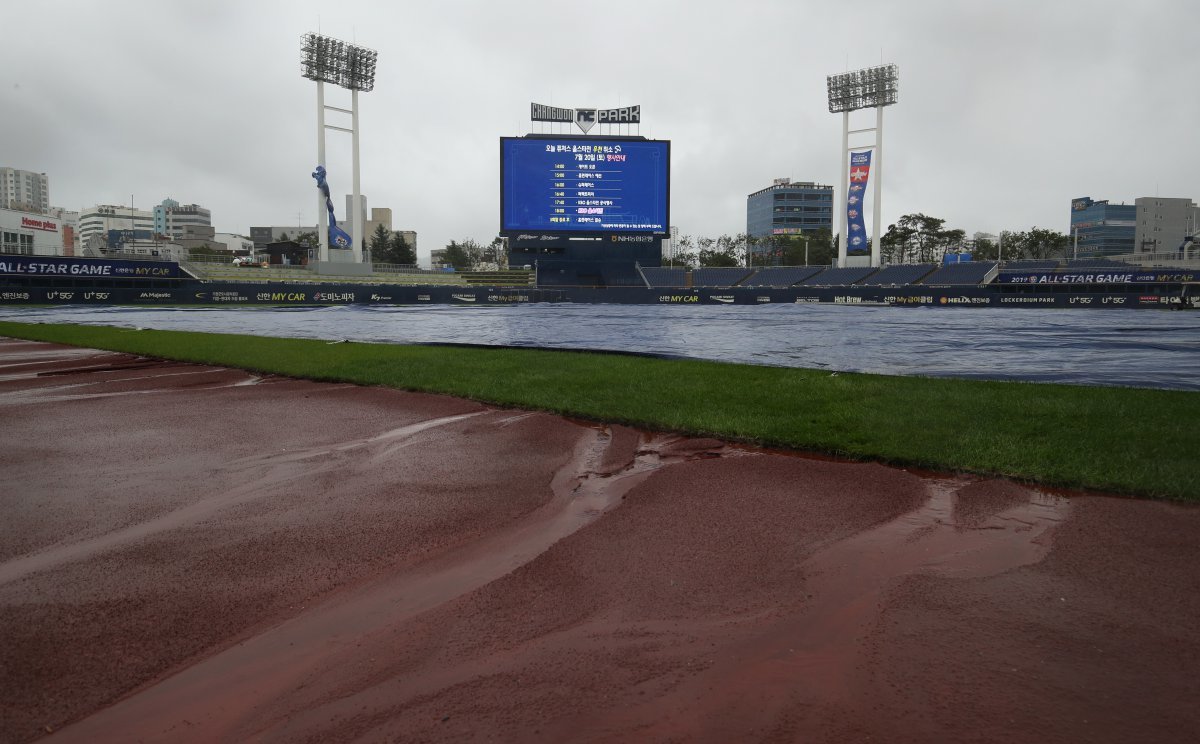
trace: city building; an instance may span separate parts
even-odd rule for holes
[[[83,209],[79,214],[78,231],[79,246],[87,246],[93,236],[98,236],[107,242],[109,232],[114,230],[131,231],[137,236],[143,233],[156,234],[153,212],[117,205],[97,205]]]
[[[399,230],[398,232],[403,238],[408,246],[413,250],[413,254],[417,256],[417,234],[415,231],[407,230]]]
[[[48,177],[46,174],[6,167],[0,167],[0,208],[44,214],[50,209]]]
[[[238,234],[217,232],[214,236],[216,243],[214,247],[220,249],[222,244],[224,250],[241,255],[253,253],[255,247],[254,243],[250,238]]]
[[[172,199],[168,198],[154,208],[154,230],[156,234],[174,239],[183,238],[185,230],[190,227],[211,227],[211,211],[196,204],[183,205]]]
[[[777,178],[771,186],[751,194],[747,198],[747,234],[753,237],[796,234],[823,229],[832,231],[833,187],[809,182],[793,182],[788,178]]]
[[[747,212],[746,233],[752,238],[800,234],[820,230],[833,230],[833,187],[809,182],[793,182],[788,178],[777,178],[771,186],[751,194],[747,198]]]
[[[69,210],[59,207],[51,207],[46,211],[48,216],[61,222],[63,249],[62,256],[74,256],[78,247],[78,225],[80,212]]]
[[[1093,200],[1088,196],[1071,200],[1070,226],[1072,245],[1070,253],[1081,258],[1126,254],[1134,251],[1135,239],[1135,205],[1110,204],[1108,200]]]
[[[48,216],[27,211],[0,208],[0,254],[48,256],[64,255],[63,223],[59,220]]]
[[[1142,197],[1135,200],[1136,222],[1133,253],[1165,253],[1177,251],[1183,243],[1186,236],[1196,234],[1200,220],[1200,207],[1189,198]]]
[[[319,227],[315,226],[266,226],[250,227],[250,238],[256,249],[262,249],[272,243],[294,240],[300,235],[307,232],[317,233]]]
[[[669,236],[661,240],[661,260],[664,265],[673,263],[680,250],[680,245],[679,228],[676,226],[669,226]]]

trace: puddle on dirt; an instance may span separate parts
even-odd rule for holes
[[[95,732],[118,730],[158,735],[185,718],[195,725],[210,725],[209,733],[219,738],[267,700],[282,699],[324,671],[362,638],[452,600],[512,572],[616,506],[630,490],[664,465],[702,457],[720,456],[725,446],[708,446],[699,451],[674,451],[673,446],[684,439],[673,435],[644,437],[630,462],[604,473],[602,465],[614,438],[607,427],[587,427],[568,462],[553,476],[549,501],[514,524],[410,569],[382,576],[337,595],[271,629],[185,669],[117,705],[60,732],[60,738],[86,740]],[[437,426],[482,414],[474,413],[427,421],[397,429],[348,447],[392,441]],[[497,418],[496,425],[512,424],[512,415]],[[305,648],[307,653],[297,656],[295,649]]]

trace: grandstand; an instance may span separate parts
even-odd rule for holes
[[[933,264],[896,264],[885,267],[875,274],[862,281],[861,285],[872,286],[890,286],[914,284],[938,268]]]
[[[846,268],[829,268],[801,282],[805,286],[846,286],[858,283],[877,271],[872,267],[848,267]]]
[[[639,267],[648,287],[680,288],[687,287],[687,272],[684,268],[661,267]]]
[[[938,269],[924,279],[923,285],[975,285],[991,280],[995,275],[997,267],[997,262],[965,262],[967,263],[948,264]]]
[[[693,287],[731,287],[740,283],[752,273],[752,269],[741,267],[707,267],[697,269],[692,272]]]
[[[203,281],[249,282],[253,283],[274,282],[369,284],[492,286],[534,286],[535,272],[521,269],[497,271],[465,272],[450,272],[425,270],[414,267],[400,267],[384,264],[375,264],[373,274],[361,276],[319,275],[306,265],[254,264],[235,266],[226,257],[192,257],[177,260],[180,266],[187,274]]]
[[[826,268],[805,266],[803,267],[770,267],[761,269],[756,273],[742,281],[741,286],[752,287],[789,287],[801,282]]]

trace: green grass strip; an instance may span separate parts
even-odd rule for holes
[[[0,322],[0,335],[307,378],[448,394],[502,406],[548,411],[574,417],[929,469],[999,475],[1051,486],[1095,489],[1156,498],[1200,500],[1200,393],[1157,390],[882,376],[574,352],[346,343],[200,333]]]

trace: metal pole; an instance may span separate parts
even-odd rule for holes
[[[1074,233],[1073,259],[1073,260],[1077,260],[1078,248],[1078,227],[1075,227],[1073,231]]]
[[[363,229],[363,210],[361,204],[360,171],[359,125],[358,90],[354,88],[352,95],[352,168],[353,194],[352,202],[354,211],[353,216],[353,253],[356,262],[363,262],[362,247],[364,242]]]
[[[883,106],[877,106],[875,168],[875,180],[873,198],[873,232],[871,254],[871,266],[878,268],[881,264],[881,193],[883,146]]]
[[[848,193],[849,145],[849,111],[843,111],[843,130],[841,160],[840,193],[834,201],[835,209],[840,203],[839,214],[834,216],[835,224],[840,225],[837,265],[841,267],[846,267],[848,222],[846,201]]]
[[[804,238],[805,248],[805,266],[807,267],[809,264],[809,242],[808,238]]]
[[[318,228],[319,250],[318,261],[323,263],[329,261],[329,228],[326,201],[319,188],[317,192],[318,206],[317,212],[318,218]],[[324,167],[326,163],[325,142],[325,111],[323,82],[317,80],[317,153],[318,165]]]
[[[997,244],[998,248],[998,262],[1002,261],[1002,245],[1003,229],[998,234]]]

